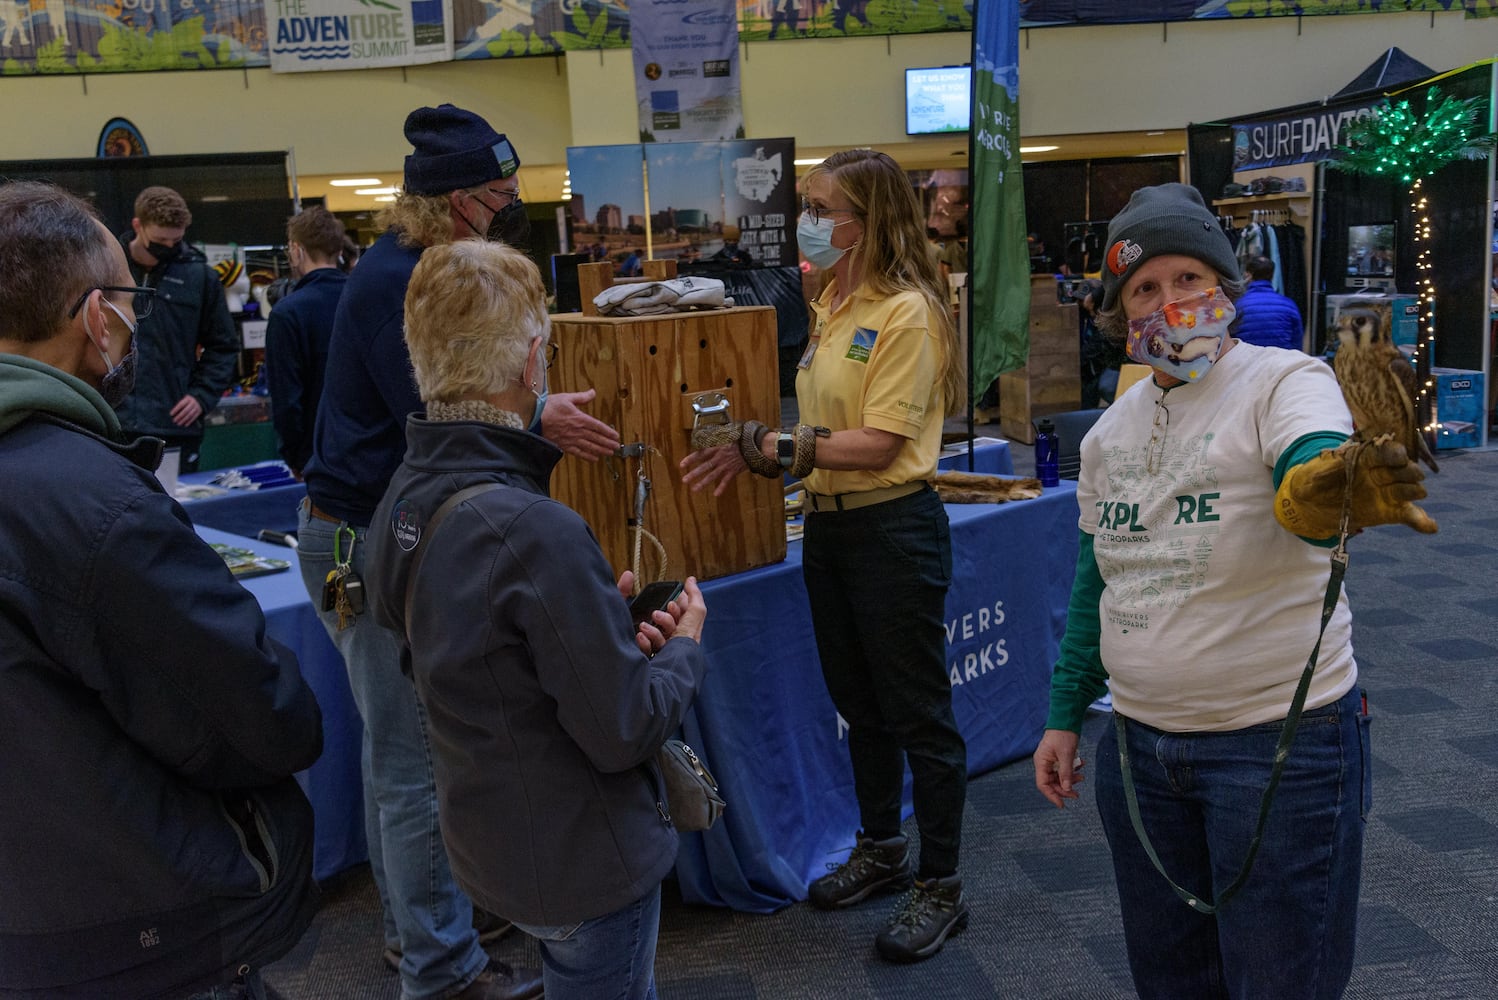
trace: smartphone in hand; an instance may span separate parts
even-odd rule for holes
[[[646,585],[630,602],[629,608],[632,622],[637,626],[642,623],[653,623],[652,613],[658,610],[665,611],[669,603],[674,600],[682,593],[683,585],[680,581],[657,581]]]

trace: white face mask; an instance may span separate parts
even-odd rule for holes
[[[1200,381],[1218,358],[1237,310],[1218,286],[1167,304],[1155,312],[1129,322],[1126,351],[1130,360],[1149,365],[1166,374],[1185,382]]]
[[[829,216],[814,222],[808,213],[803,212],[798,221],[797,236],[800,251],[813,265],[824,270],[833,267],[847,250],[831,245],[831,237],[837,226],[854,220],[835,221]]]

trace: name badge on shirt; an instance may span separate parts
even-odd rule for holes
[[[809,341],[807,346],[803,354],[797,364],[798,369],[808,369],[819,346],[819,336],[813,336]]]

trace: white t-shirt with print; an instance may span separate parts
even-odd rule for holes
[[[1330,569],[1329,550],[1309,543],[1282,528],[1274,517],[1274,467],[1282,452],[1307,434],[1330,431],[1351,434],[1351,419],[1329,366],[1300,353],[1237,342],[1200,381],[1162,390],[1147,378],[1110,405],[1081,445],[1080,528],[1091,535],[1104,587],[1100,605],[1100,648],[1115,706],[1123,715],[1168,732],[1229,731],[1284,718],[1316,637]],[[1350,614],[1344,590],[1327,628],[1306,708],[1334,702],[1355,683]]]

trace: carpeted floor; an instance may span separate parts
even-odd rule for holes
[[[1402,528],[1377,528],[1353,540],[1347,583],[1355,618],[1355,645],[1372,716],[1376,783],[1366,843],[1357,967],[1347,996],[1364,1000],[1490,1000],[1498,997],[1498,851],[1498,590],[1498,451],[1443,452],[1426,507],[1441,524],[1441,534],[1427,538]],[[1027,760],[972,780],[966,812],[963,875],[975,919],[939,956],[916,967],[891,967],[876,959],[871,942],[894,899],[882,898],[845,913],[825,914],[800,904],[766,917],[684,905],[667,888],[656,971],[662,1000],[769,1000],[773,998],[956,1000],[987,998],[1098,1000],[1132,997],[1110,867],[1089,788],[1063,814],[1036,793]],[[267,970],[267,980],[285,1000],[398,998],[398,980],[381,965],[378,904],[367,869],[359,868],[329,884],[321,916],[293,954]],[[493,950],[500,958],[538,964],[535,946],[514,934]],[[1104,717],[1088,720],[1083,746],[1094,743]],[[1016,448],[1016,470],[1029,472],[1028,450]]]

